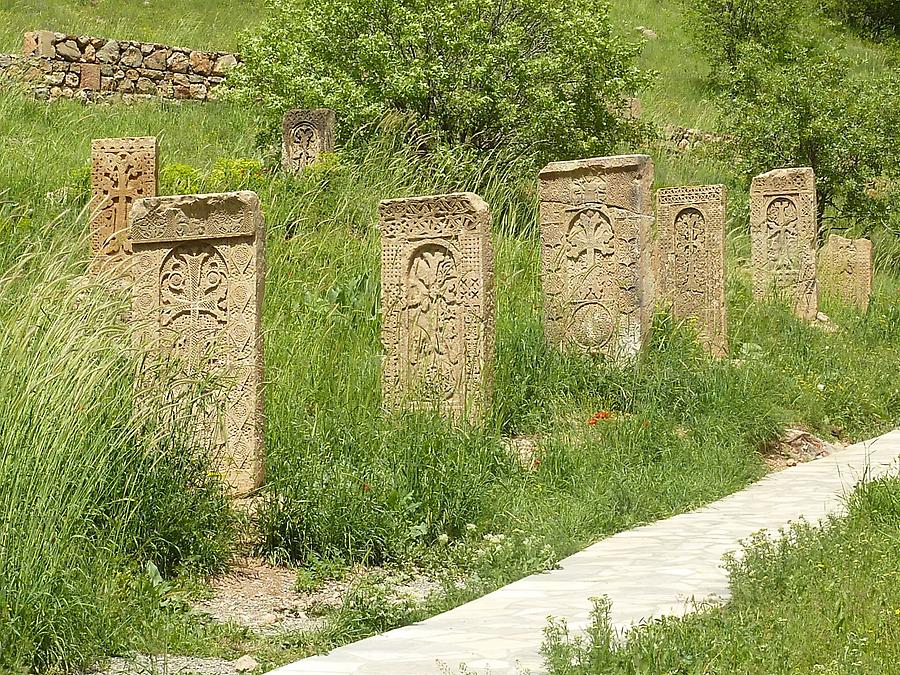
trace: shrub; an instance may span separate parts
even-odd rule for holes
[[[508,146],[554,158],[610,152],[634,130],[616,111],[623,98],[638,91],[649,79],[633,63],[641,48],[614,36],[604,0],[563,0],[553,3],[525,0],[496,3],[485,0],[324,0],[314,3],[291,0],[269,0],[269,17],[260,30],[242,41],[245,64],[233,77],[237,99],[259,107],[267,119],[266,128],[273,134],[281,114],[290,107],[330,107],[337,111],[340,122],[339,136],[346,140],[354,129],[373,124],[389,113],[402,113],[421,131],[440,143],[459,144],[482,150]]]
[[[866,234],[879,227],[891,227],[900,217],[900,201],[890,187],[900,176],[900,78],[892,75],[867,80],[855,79],[848,74],[848,63],[835,51],[823,48],[798,51],[790,62],[774,65],[759,48],[748,51],[738,64],[728,95],[722,99],[722,108],[736,137],[737,148],[744,173],[748,176],[780,166],[811,166],[815,170],[821,223],[849,227]]]
[[[900,4],[895,0],[823,0],[822,4],[826,13],[842,21],[852,27],[877,35],[889,33],[900,34]]]
[[[713,68],[712,75],[719,82],[727,82],[747,48],[758,47],[765,50],[768,62],[790,52],[793,41],[797,36],[797,17],[801,15],[803,0],[687,0],[686,5],[689,31],[698,50],[705,55]]]

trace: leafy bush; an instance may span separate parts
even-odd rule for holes
[[[480,150],[507,146],[556,158],[608,152],[634,131],[615,111],[624,97],[632,95],[649,80],[633,63],[641,48],[614,36],[604,0],[563,0],[551,4],[537,0],[514,0],[499,3],[486,0],[324,0],[314,3],[291,0],[269,0],[269,20],[241,45],[246,64],[233,75],[237,98],[260,108],[268,120],[267,129],[274,133],[281,114],[290,107],[329,107],[337,110],[341,137],[348,138],[352,131],[398,112],[408,117],[418,130],[441,143],[460,144]]]
[[[900,34],[900,4],[895,0],[823,0],[822,4],[826,12],[851,26],[876,35],[888,33]]]
[[[727,81],[729,75],[737,66],[746,48],[757,46],[766,50],[767,62],[791,51],[793,39],[797,37],[797,18],[802,11],[803,0],[686,0],[685,5],[688,27],[697,48],[706,57],[713,68],[713,77],[720,81]]]
[[[850,77],[848,64],[835,50],[820,48],[795,53],[794,59],[784,64],[773,64],[761,49],[748,50],[737,66],[729,95],[722,100],[723,111],[735,136],[742,169],[747,176],[781,166],[812,166],[816,174],[820,221],[854,229],[864,235],[879,227],[889,227],[900,219],[900,201],[890,186],[900,177],[900,79],[895,75],[866,80]]]

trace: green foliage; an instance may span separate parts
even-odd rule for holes
[[[875,229],[894,226],[900,221],[900,203],[893,186],[900,176],[900,77],[894,75],[865,79],[850,77],[847,61],[836,51],[822,47],[794,53],[794,58],[783,64],[770,62],[762,49],[748,49],[739,64],[731,84],[731,95],[723,101],[723,110],[736,136],[740,167],[747,176],[780,166],[812,166],[816,174],[820,219],[829,218],[834,226],[868,235]]]
[[[746,48],[755,46],[765,50],[768,63],[791,51],[793,41],[797,36],[797,19],[804,7],[806,0],[684,0],[689,31],[696,47],[708,60],[713,68],[713,73],[720,81],[727,82],[731,73],[742,59]]]
[[[246,64],[232,77],[240,100],[263,110],[268,130],[274,133],[282,113],[290,107],[331,107],[338,112],[340,138],[347,139],[354,130],[374,124],[390,113],[400,113],[433,142],[461,145],[481,150],[505,147],[554,159],[593,155],[613,150],[619,142],[634,136],[632,128],[613,110],[647,83],[649,77],[633,64],[640,49],[614,36],[604,0],[565,0],[555,3],[521,0],[497,3],[486,0],[440,0],[428,3],[411,0],[325,0],[315,3],[292,0],[270,0],[268,21],[244,40],[241,51]]]
[[[138,414],[131,405],[135,353],[130,353],[131,335],[121,318],[126,304],[101,283],[92,283],[80,276],[82,265],[71,249],[21,256],[0,278],[0,316],[5,327],[0,339],[0,404],[6,412],[0,425],[0,609],[0,668],[3,672],[69,670],[85,668],[97,657],[127,647],[159,610],[159,595],[141,583],[140,563],[147,560],[168,574],[187,569],[206,571],[221,568],[232,548],[226,499],[177,429],[181,426]],[[64,220],[47,227],[69,226]]]
[[[877,36],[889,34],[900,35],[900,4],[894,0],[821,0],[821,4],[826,12],[853,27]]]
[[[745,548],[743,559],[730,562],[732,600],[722,607],[700,608],[701,612],[681,618],[668,618],[633,629],[624,645],[619,643],[609,625],[609,602],[598,602],[592,626],[584,637],[571,637],[563,624],[550,625],[544,649],[549,672],[556,675],[680,673],[686,675],[740,673],[893,673],[900,662],[900,588],[896,578],[900,561],[900,480],[890,477],[858,488],[849,499],[850,513],[844,520],[832,520],[819,529],[806,524],[795,525],[778,539],[756,536]]]

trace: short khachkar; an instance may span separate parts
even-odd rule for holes
[[[192,412],[198,421],[195,431],[203,445],[209,447],[225,483],[234,495],[245,494],[261,484],[263,473],[263,391],[262,384],[263,346],[260,326],[264,277],[264,222],[257,194],[248,191],[219,194],[161,197],[139,200],[132,207],[131,237],[133,246],[133,319],[137,324],[137,342],[151,353],[176,364],[183,381],[217,381],[219,395],[206,400]],[[152,357],[147,363],[159,364]]]
[[[334,151],[334,137],[335,115],[334,110],[326,109],[302,110],[289,110],[284,116],[283,125],[282,162],[284,170],[295,172],[316,162],[322,153]]]
[[[649,331],[653,311],[651,186],[653,181],[653,163],[648,156],[634,155],[550,163],[539,174],[542,271],[546,335],[550,342],[562,348],[602,354],[615,360],[632,358],[641,348]]]
[[[452,417],[473,419],[483,414],[490,403],[493,370],[494,338],[493,252],[491,238],[491,219],[488,205],[474,193],[458,193],[383,201],[380,205],[380,223],[382,250],[382,338],[385,354],[383,369],[383,398],[388,407],[434,408]]]
[[[819,252],[818,265],[818,274],[821,292],[826,295],[836,298],[846,303],[855,305],[863,311],[867,310],[872,290],[873,277],[872,244],[868,239],[848,239],[838,235],[830,235],[825,245]]]
[[[92,191],[90,240],[92,257],[96,269],[118,268],[122,274],[127,274],[125,267],[132,250],[129,238],[129,213],[133,202],[140,198],[157,196],[157,140],[153,137],[131,138],[95,139],[91,145],[92,170],[91,175]]]
[[[670,307],[675,319],[693,322],[705,347],[715,356],[723,356],[727,351],[725,291],[725,242],[726,196],[725,187],[721,185],[669,188],[657,190],[657,218],[659,253],[658,291],[663,302]]]
[[[750,197],[750,225],[754,298],[761,299],[774,291],[786,297],[799,319],[815,320],[818,313],[818,294],[816,270],[817,209],[814,171],[810,168],[788,168],[771,171],[755,177],[752,182]]]

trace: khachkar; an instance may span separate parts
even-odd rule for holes
[[[657,281],[660,295],[676,319],[694,322],[705,347],[715,356],[723,356],[727,350],[724,259],[725,251],[726,192],[723,185],[669,188],[657,190],[657,219],[660,265]]]
[[[846,303],[855,305],[865,312],[868,307],[872,290],[873,275],[872,244],[869,239],[848,239],[838,235],[830,235],[825,245],[819,252],[818,265],[818,276],[822,292]]]
[[[96,269],[118,268],[123,274],[127,274],[125,267],[132,250],[129,234],[129,215],[132,204],[137,199],[157,196],[157,140],[153,137],[131,138],[95,139],[91,145],[92,170],[91,174],[92,190],[91,211],[92,215],[90,236],[92,256]]]
[[[283,119],[282,165],[285,170],[293,172],[299,171],[315,162],[323,152],[334,152],[334,137],[335,115],[334,110],[326,109],[302,110],[288,110]]]
[[[385,351],[382,382],[384,402],[391,407],[435,408],[452,417],[475,419],[489,406],[492,385],[494,345],[493,253],[491,239],[491,219],[488,205],[474,193],[452,194],[383,201],[380,205],[380,221],[382,252],[382,339]]]
[[[653,221],[651,199],[653,164],[648,156],[634,155],[551,163],[540,172],[540,211],[545,331],[549,341],[563,348],[603,354],[613,359],[629,359],[640,350],[649,331],[653,308],[653,292],[651,234]]]
[[[257,195],[251,191],[219,194],[164,197],[139,200],[132,208],[131,236],[134,252],[133,318],[138,324],[138,342],[157,354],[174,360],[184,372],[187,381],[212,378],[222,383],[221,398],[195,411],[200,442],[210,447],[221,474],[233,494],[244,494],[261,484],[263,473],[263,397],[262,378],[263,354],[260,324],[264,277],[264,222]]]
[[[754,298],[761,299],[773,291],[783,294],[791,304],[796,315],[802,319],[815,320],[818,312],[818,292],[816,274],[817,213],[814,171],[810,168],[787,168],[772,171],[755,177],[752,181],[750,199],[750,224]]]

